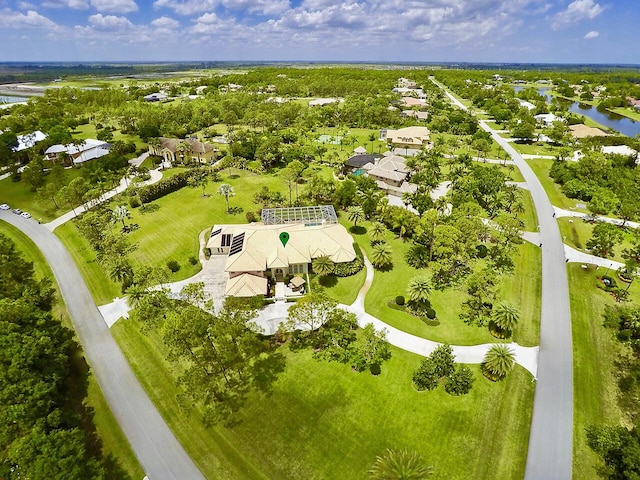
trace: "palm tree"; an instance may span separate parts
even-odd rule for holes
[[[181,140],[177,145],[175,150],[179,153],[182,160],[182,163],[186,164],[188,156],[192,153],[192,148],[191,144],[184,140]]]
[[[147,289],[143,286],[139,284],[134,284],[128,288],[126,292],[127,294],[127,303],[131,308],[135,308],[139,305],[141,301],[148,293]]]
[[[227,213],[231,212],[230,211],[229,197],[234,196],[235,194],[234,188],[230,185],[225,183],[223,183],[217,188],[217,193],[225,197],[226,202],[227,206]]]
[[[503,379],[512,368],[515,362],[515,353],[506,345],[502,344],[492,346],[487,352],[482,363],[482,370],[484,375],[492,381],[497,381]]]
[[[384,241],[385,234],[386,232],[386,228],[383,223],[379,222],[374,222],[371,227],[370,236],[371,244],[376,244]]]
[[[328,256],[324,255],[326,256],[321,256],[313,259],[312,264],[312,268],[315,273],[322,277],[331,274],[334,270],[335,265]]]
[[[405,208],[409,205],[412,204],[413,196],[414,195],[410,192],[404,192],[402,195],[401,200],[402,198],[402,203],[404,204]]]
[[[131,280],[133,277],[134,273],[130,263],[125,257],[118,257],[111,262],[109,273],[110,279],[116,282],[124,283]]]
[[[355,228],[358,222],[364,220],[365,215],[362,207],[358,205],[355,205],[348,208],[347,213],[348,211],[348,217],[349,221],[353,222]]]
[[[115,208],[112,213],[112,222],[116,222],[121,221],[124,229],[126,227],[125,223],[125,219],[132,218],[126,206],[122,205]]]
[[[392,263],[392,253],[390,247],[385,243],[378,243],[373,247],[372,258],[371,263],[377,268],[384,268],[390,266]]]
[[[371,143],[371,152],[373,152],[373,144],[376,139],[376,134],[373,132],[372,132],[368,135],[368,139]]]
[[[424,480],[430,478],[433,472],[432,467],[425,465],[420,455],[405,448],[400,450],[393,450],[389,449],[382,455],[377,457],[372,467],[369,471],[369,476],[370,480]]]
[[[518,309],[514,306],[510,304],[506,303],[501,303],[494,311],[493,316],[493,320],[496,325],[503,331],[512,332],[516,326],[518,322],[519,318],[519,313]]]
[[[422,303],[423,304],[427,302],[429,298],[429,294],[431,293],[431,284],[430,279],[425,276],[416,276],[411,279],[409,283],[407,292],[409,297],[412,302]]]

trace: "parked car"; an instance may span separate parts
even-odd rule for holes
[[[14,209],[12,210],[14,214],[15,214],[19,215],[23,213],[22,212],[21,210],[16,208],[17,209]]]
[[[6,204],[1,204],[0,206],[0,210],[9,210],[10,208],[10,206],[9,205],[5,203]]]
[[[27,219],[31,218],[31,215],[27,212],[22,212],[21,215],[23,218],[27,218]]]

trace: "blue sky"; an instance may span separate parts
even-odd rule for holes
[[[142,61],[221,60],[412,61],[599,63],[640,63],[640,0],[246,0],[43,0],[0,0],[0,61]]]

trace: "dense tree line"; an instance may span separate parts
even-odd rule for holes
[[[82,418],[74,408],[73,367],[71,361],[77,346],[73,340],[73,333],[52,316],[51,309],[55,297],[49,279],[36,280],[32,264],[25,261],[9,238],[0,233],[0,366],[0,477],[8,478],[92,479],[104,478],[106,474],[100,460],[89,448],[89,434],[82,430],[82,424],[91,420]]]

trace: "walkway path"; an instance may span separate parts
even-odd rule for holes
[[[553,206],[554,210],[556,214],[556,217],[573,217],[600,222],[604,222],[609,223],[620,226],[624,225],[626,227],[638,229],[640,228],[640,223],[632,221],[624,221],[620,219],[613,218],[568,210]]]
[[[91,207],[86,204],[84,204],[46,224],[43,225],[52,232],[54,230],[59,226],[74,218],[81,213],[100,203],[104,202],[127,189],[129,185],[129,181],[126,177],[122,179],[117,187],[107,192],[91,204]],[[149,171],[151,178],[148,180],[142,183],[142,185],[148,185],[158,182],[162,177],[162,172],[158,169]]]
[[[170,479],[181,479],[197,480],[205,478],[178,441],[142,387],[108,329],[73,259],[57,237],[48,229],[32,220],[25,219],[10,212],[0,211],[0,218],[22,230],[41,250],[51,267],[59,286],[87,360],[113,413],[145,472],[151,480]]]
[[[525,475],[526,480],[570,479],[572,474],[573,408],[573,386],[571,320],[568,284],[565,260],[565,250],[557,223],[553,215],[554,210],[540,182],[521,154],[487,125],[483,120],[479,125],[492,136],[511,157],[520,170],[529,187],[540,224],[540,240],[542,244],[542,294],[539,363]],[[464,110],[467,108],[445,89],[445,93],[455,105]],[[433,80],[440,88],[445,88]]]

